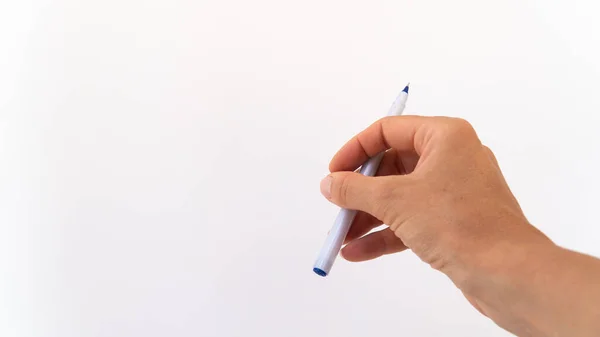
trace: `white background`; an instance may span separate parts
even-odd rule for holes
[[[0,335],[57,337],[184,336],[229,337],[331,336],[358,337],[397,336],[508,336],[469,306],[447,278],[423,264],[409,252],[357,265],[340,260],[325,280],[311,273],[312,264],[338,209],[319,196],[318,185],[334,152],[351,136],[384,114],[399,90],[410,80],[412,85],[406,113],[459,116],[472,121],[485,143],[493,148],[529,219],[561,245],[600,256],[600,225],[597,219],[600,161],[600,46],[599,10],[595,0],[427,1],[345,1],[61,0],[4,0],[0,5]]]

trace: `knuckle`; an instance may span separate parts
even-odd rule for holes
[[[472,125],[467,120],[459,118],[451,118],[450,120],[448,129],[451,134],[456,135],[470,135],[474,134],[474,129]]]
[[[484,145],[482,145],[484,153],[487,154],[487,155],[496,166],[498,166],[498,162],[496,157],[493,151],[488,147]]]
[[[393,188],[387,184],[382,179],[372,186],[372,194],[374,198],[371,198],[371,200],[373,215],[384,221],[391,208],[393,195]]]
[[[491,158],[496,159],[494,152],[487,146],[483,145],[484,152],[488,154]]]
[[[473,126],[466,120],[459,118],[445,117],[441,117],[438,121],[439,131],[438,135],[443,139],[448,140],[454,142],[467,142],[478,139],[477,135]]]
[[[378,121],[378,123],[386,124],[387,123],[391,123],[400,118],[402,118],[402,116],[383,116],[385,117],[381,117]]]
[[[343,174],[345,175],[341,175],[338,179],[338,188],[335,190],[337,191],[336,195],[338,200],[343,203],[347,202],[349,198],[350,189],[348,175]]]

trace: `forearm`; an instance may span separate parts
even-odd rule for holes
[[[527,245],[502,244],[491,250],[487,256],[489,263],[476,266],[479,270],[469,273],[471,277],[465,281],[465,293],[472,297],[483,312],[504,328],[520,336],[536,336],[577,337],[600,336],[600,260],[592,257],[561,248],[549,242],[540,241]]]
[[[600,260],[555,246],[529,262],[529,268],[533,271],[530,282],[524,277],[514,276],[521,295],[522,315],[527,318],[531,325],[545,336],[567,336],[571,337],[580,336],[600,336]],[[540,265],[537,269],[534,265]]]

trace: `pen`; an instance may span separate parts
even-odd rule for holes
[[[313,270],[317,275],[324,277],[328,275],[345,239],[347,234],[356,215],[357,211],[342,208],[338,214],[314,265]],[[396,116],[401,115],[405,107],[408,96],[409,84],[407,84],[394,101],[388,112],[388,116]],[[360,173],[366,176],[374,176],[378,169],[384,154],[384,151],[371,158],[364,163],[360,169]]]

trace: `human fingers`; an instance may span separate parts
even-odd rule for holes
[[[370,260],[384,255],[396,253],[408,249],[390,228],[386,228],[384,229],[367,235],[351,242],[342,249],[341,253],[344,258],[349,261],[356,262]]]
[[[354,137],[343,146],[332,159],[329,167],[331,172],[344,171],[351,171],[362,165],[365,161],[381,152],[391,148],[395,149],[401,153],[413,153],[421,159],[438,146],[445,146],[452,145],[454,139],[465,138],[478,141],[475,132],[469,123],[461,119],[444,117],[402,116],[396,116],[382,118]]]

